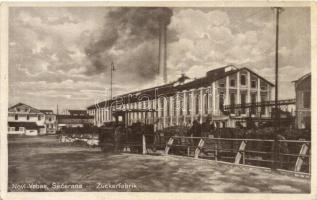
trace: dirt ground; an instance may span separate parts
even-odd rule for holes
[[[44,136],[40,137],[29,137],[9,138],[9,181],[8,185],[9,191],[103,191],[168,192],[215,192],[220,193],[224,192],[277,193],[310,193],[310,180],[308,179],[272,173],[257,169],[244,168],[200,159],[195,159],[177,157],[128,154],[107,154],[100,152],[99,148],[89,148],[60,144],[55,136]]]

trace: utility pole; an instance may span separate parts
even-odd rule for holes
[[[112,81],[113,77],[113,71],[115,71],[115,68],[113,62],[111,62],[111,66],[110,69],[111,67],[110,72],[111,70],[110,76],[111,74],[110,83],[110,100],[112,100],[112,91],[113,79]]]
[[[278,78],[278,74],[279,66],[278,68],[279,62],[278,57],[279,39],[279,15],[283,10],[284,9],[280,7],[276,7],[272,9],[275,9],[276,11],[276,38],[275,55],[275,109],[276,129],[278,129],[280,124],[279,112],[278,105],[278,95],[279,87]]]
[[[277,168],[278,146],[278,140],[277,136],[280,125],[280,118],[278,104],[278,87],[279,89],[278,80],[278,72],[279,68],[278,66],[279,62],[278,57],[279,37],[279,16],[280,14],[284,9],[280,7],[276,7],[272,8],[276,11],[276,37],[275,56],[275,131],[274,148],[273,169],[275,169]]]
[[[59,110],[58,105],[57,103],[56,114],[56,121],[55,119],[56,123],[56,129],[58,132],[58,120]]]

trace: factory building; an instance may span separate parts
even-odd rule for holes
[[[301,129],[310,129],[311,127],[311,73],[310,73],[303,76],[294,82],[295,86],[296,100],[296,112],[295,127]]]
[[[151,88],[133,92],[115,97],[111,100],[104,101],[88,107],[88,114],[94,116],[94,125],[101,126],[105,123],[113,121],[113,111],[120,110],[127,110],[131,109],[136,110],[154,110],[157,112],[151,113],[129,113],[128,125],[136,122],[153,123],[157,123],[159,128],[180,125],[190,125],[195,119],[202,123],[208,118],[214,122],[217,127],[235,127],[238,122],[244,126],[246,117],[256,117],[271,118],[271,107],[255,107],[251,109],[244,108],[243,104],[258,103],[272,100],[272,92],[273,84],[259,75],[247,68],[238,68],[232,65],[227,66],[208,71],[204,77],[194,79],[190,79],[184,75],[174,82]],[[224,110],[224,106],[229,105],[234,105],[239,103],[242,109],[234,109],[229,112]]]

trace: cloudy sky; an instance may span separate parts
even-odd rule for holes
[[[156,79],[158,60],[158,20],[165,20],[168,25],[168,56],[167,60],[168,74],[168,80],[173,82],[182,72],[192,78],[202,76],[209,70],[231,64],[241,67],[248,67],[274,83],[275,18],[273,10],[269,8],[179,8],[74,8],[11,8],[9,20],[9,99],[10,105],[20,102],[39,108],[56,109],[57,103],[61,109],[70,108],[76,109],[83,108],[109,97],[110,63],[114,62],[116,70],[114,74],[114,94],[119,94],[152,86]],[[294,88],[291,82],[310,71],[310,13],[309,8],[285,8],[280,18],[280,98],[294,98]]]

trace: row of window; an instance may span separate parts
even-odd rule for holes
[[[245,74],[241,74],[240,77],[240,83],[242,86],[246,86],[246,76]],[[251,80],[251,88],[257,88],[257,80]],[[236,87],[236,80],[234,79],[230,79],[230,87]],[[221,83],[220,81],[219,86],[221,87],[225,87],[225,83]],[[262,84],[261,89],[265,90],[267,88],[265,87],[267,86],[263,85]]]
[[[11,132],[15,131],[24,132],[25,128],[23,127],[8,127],[8,131]]]
[[[241,104],[241,114],[245,114],[246,97],[246,93],[242,93],[240,94]],[[256,105],[255,107],[257,96],[256,98],[257,94],[255,93],[251,93],[251,104],[253,104],[255,105],[251,107],[251,114],[256,114]],[[234,106],[236,102],[236,95],[235,93],[231,93],[230,96],[231,112],[232,114],[235,110],[234,111]],[[264,103],[262,107],[261,105],[261,114],[265,114],[265,108]],[[261,95],[261,102],[267,101],[266,100],[266,95]],[[222,98],[222,101],[219,101],[220,105],[218,106],[221,108],[223,108],[223,100]],[[223,98],[223,94],[220,96]]]
[[[24,112],[28,112],[30,110],[27,108],[24,109],[16,108],[17,112],[21,112],[23,109]]]
[[[210,95],[204,94],[202,99],[203,107],[201,106],[201,102],[200,93],[194,95],[194,103],[195,107],[192,109],[192,104],[191,93],[185,93],[185,96],[180,95],[178,99],[179,103],[177,106],[176,96],[172,97],[172,106],[170,99],[167,100],[161,97],[158,102],[154,106],[154,101],[146,101],[142,102],[134,103],[129,106],[130,109],[149,109],[151,108],[159,111],[159,116],[165,116],[169,117],[171,114],[175,117],[179,109],[179,116],[187,115],[191,115],[193,111],[195,115],[196,114],[200,114],[201,108],[203,108],[204,114],[207,114],[210,109],[210,105],[212,105],[211,99],[212,99]],[[100,110],[96,112],[100,115],[95,116],[97,121],[104,121],[105,117],[107,120],[109,112]],[[247,101],[247,93],[241,93],[240,100],[242,107],[241,114],[245,114],[246,110],[243,105],[245,105]],[[224,92],[219,92],[219,109],[223,111],[224,109],[224,102],[225,96]],[[229,99],[232,106],[236,103],[236,93],[230,93]],[[257,101],[257,93],[251,93],[250,102],[255,104]],[[261,102],[266,101],[266,95],[261,95]],[[255,114],[255,106],[251,109],[251,113]],[[264,105],[261,109],[261,113],[264,114],[265,110]],[[144,114],[144,112],[143,114],[139,114],[142,119]],[[165,105],[166,107],[166,114],[164,110]],[[133,117],[137,117],[136,114],[133,114]],[[234,106],[233,108],[232,112],[234,112]],[[183,104],[186,100],[185,105]]]
[[[190,115],[192,111],[192,108],[190,96],[191,94],[187,93],[185,97],[179,96],[179,106],[177,105],[177,101],[175,101],[176,97],[172,97],[173,99],[173,103],[171,106],[170,100],[165,100],[164,98],[160,98],[158,103],[155,106],[153,101],[147,102],[149,101],[140,102],[136,104],[131,104],[130,109],[147,109],[152,108],[160,111],[160,116],[165,116],[164,113],[164,106],[166,106],[166,116],[170,116],[172,108],[173,116],[176,116],[177,112],[177,110],[179,110],[180,116],[185,115]],[[101,110],[97,110],[96,121],[103,121],[108,120],[109,117],[112,118],[110,117],[112,116],[108,116],[109,112],[105,110],[104,111],[100,109]],[[208,112],[209,105],[211,105],[209,101],[209,95],[205,94],[203,97],[204,113],[207,114]],[[196,94],[194,99],[195,101],[195,114],[199,114],[200,108],[200,94]],[[186,108],[186,110],[184,106],[184,101],[186,97],[187,101]],[[142,116],[141,117],[145,114],[144,113],[140,115]],[[93,111],[92,114],[94,113]]]
[[[46,124],[46,127],[49,128],[54,128],[54,124]]]
[[[37,117],[39,122],[42,118],[41,115],[38,115]],[[15,115],[15,120],[19,120],[19,115]],[[30,120],[30,116],[28,115],[26,116],[27,120]],[[50,121],[53,119],[49,118],[49,122]]]

